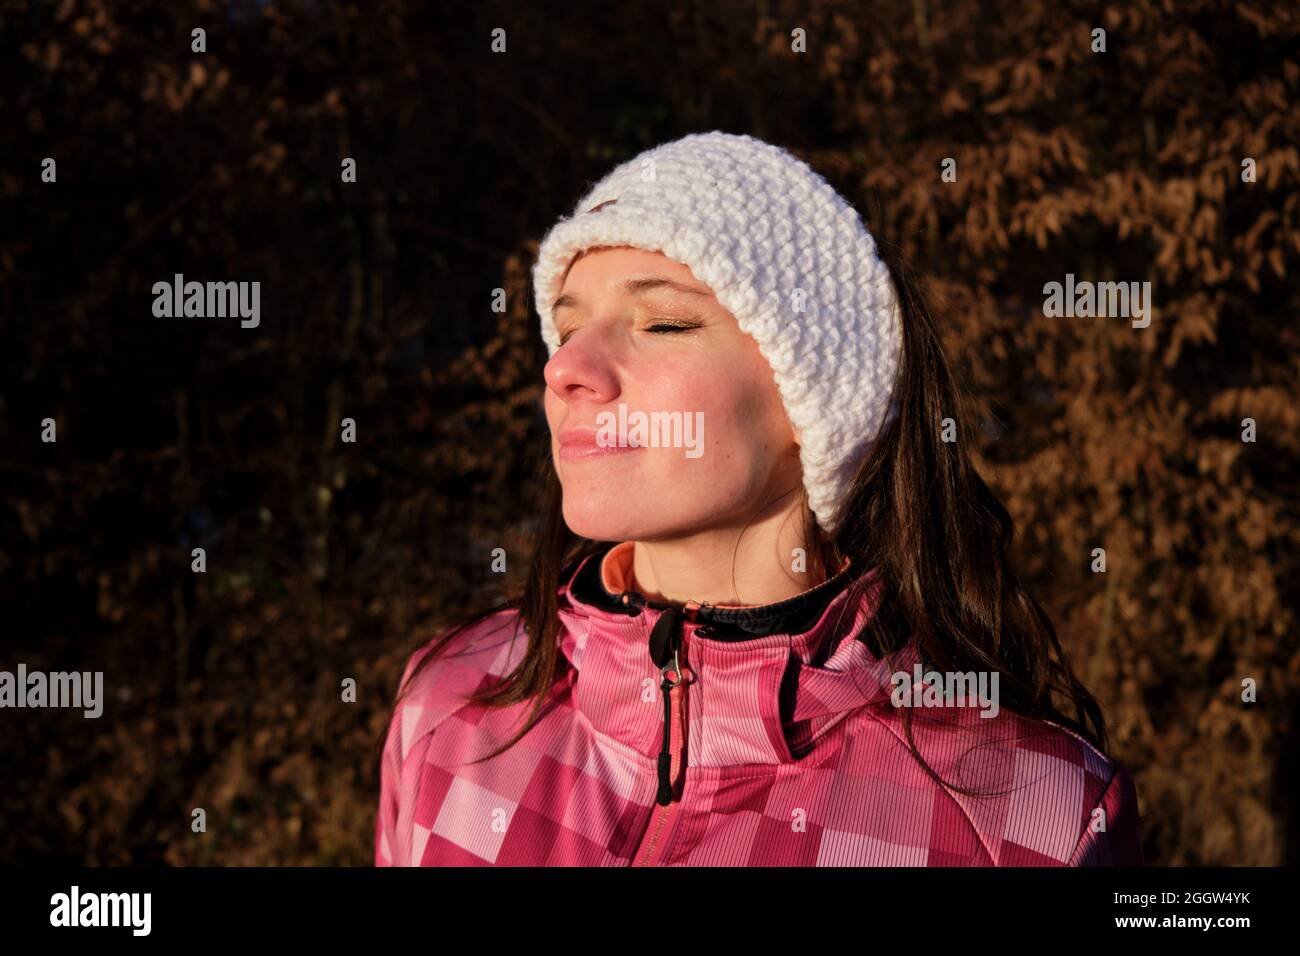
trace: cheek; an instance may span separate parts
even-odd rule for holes
[[[789,452],[795,443],[780,398],[765,362],[757,365],[752,360],[740,362],[701,362],[683,370],[686,374],[663,379],[658,385],[658,394],[648,400],[651,407],[702,413],[704,453],[700,460],[680,463],[692,467],[704,480],[743,485],[770,472],[778,457]]]
[[[712,382],[713,386],[705,391],[706,417],[715,420],[721,429],[719,437],[736,446],[749,446],[756,449],[767,447],[774,455],[793,440],[781,400],[770,371],[761,356],[745,353],[740,361],[712,369],[705,380]]]

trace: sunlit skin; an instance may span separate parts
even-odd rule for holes
[[[563,488],[563,516],[574,533],[599,541],[635,541],[635,589],[653,600],[754,605],[784,600],[820,583],[810,571],[793,571],[795,548],[807,548],[799,523],[801,476],[797,442],[769,366],[756,343],[689,268],[659,253],[627,247],[597,247],[576,256],[568,271],[553,315],[562,343],[545,367],[545,410],[551,433],[553,463]],[[601,411],[616,414],[621,402],[631,411],[703,412],[703,455],[689,459],[682,447],[649,447],[583,458],[561,456],[561,433],[573,429],[598,431]],[[626,282],[666,281],[682,285],[628,289]]]

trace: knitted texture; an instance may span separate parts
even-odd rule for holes
[[[691,134],[645,151],[606,174],[544,237],[533,270],[533,292],[544,341],[552,356],[560,346],[552,309],[574,255],[596,246],[628,246],[658,252],[689,267],[754,340],[771,367],[783,405],[799,443],[804,486],[818,524],[830,533],[837,530],[845,494],[861,461],[896,410],[890,399],[901,356],[901,316],[889,273],[859,215],[818,172],[787,151],[747,135],[713,132]]]

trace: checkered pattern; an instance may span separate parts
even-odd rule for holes
[[[908,751],[900,711],[890,701],[892,673],[911,670],[918,657],[914,644],[878,661],[853,636],[874,611],[880,585],[873,580],[864,598],[841,592],[809,631],[728,642],[696,633],[697,625],[684,623],[687,717],[685,783],[669,814],[654,802],[663,713],[658,674],[647,648],[657,609],[627,617],[579,602],[568,590],[572,576],[560,590],[561,650],[571,666],[548,694],[542,719],[514,747],[488,761],[469,763],[510,737],[528,712],[528,703],[500,709],[466,705],[461,697],[515,666],[527,646],[511,612],[500,612],[459,636],[423,673],[393,716],[384,752],[375,848],[377,865],[630,865],[655,825],[655,861],[660,865],[770,866],[1137,865],[1143,863],[1135,791],[1130,774],[1070,730],[1002,711],[988,719],[974,707],[918,708],[913,714],[913,736],[927,760],[948,783],[997,791],[995,796],[966,796],[937,785]],[[406,665],[405,684],[419,653]]]

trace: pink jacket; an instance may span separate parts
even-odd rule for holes
[[[948,783],[1010,791],[982,798],[954,792],[934,782],[906,747],[901,710],[891,702],[894,672],[911,672],[918,659],[914,643],[878,661],[853,637],[874,612],[879,584],[855,603],[841,590],[808,631],[725,641],[714,639],[688,606],[683,616],[645,606],[634,615],[583,602],[571,592],[575,571],[559,589],[560,647],[568,666],[553,686],[540,721],[513,747],[487,762],[467,763],[510,737],[532,702],[501,709],[466,705],[460,696],[509,671],[526,650],[524,635],[512,641],[514,612],[500,612],[461,634],[421,675],[393,716],[383,755],[375,847],[375,865],[620,866],[1137,865],[1142,863],[1135,788],[1129,772],[1068,729],[1001,710],[991,719],[974,707],[943,707],[945,723],[928,722],[925,708],[913,715],[914,738],[928,762]],[[606,553],[600,569],[605,586],[616,594],[630,557],[630,541]],[[407,662],[405,682],[423,649]],[[656,639],[663,670],[651,657]]]

